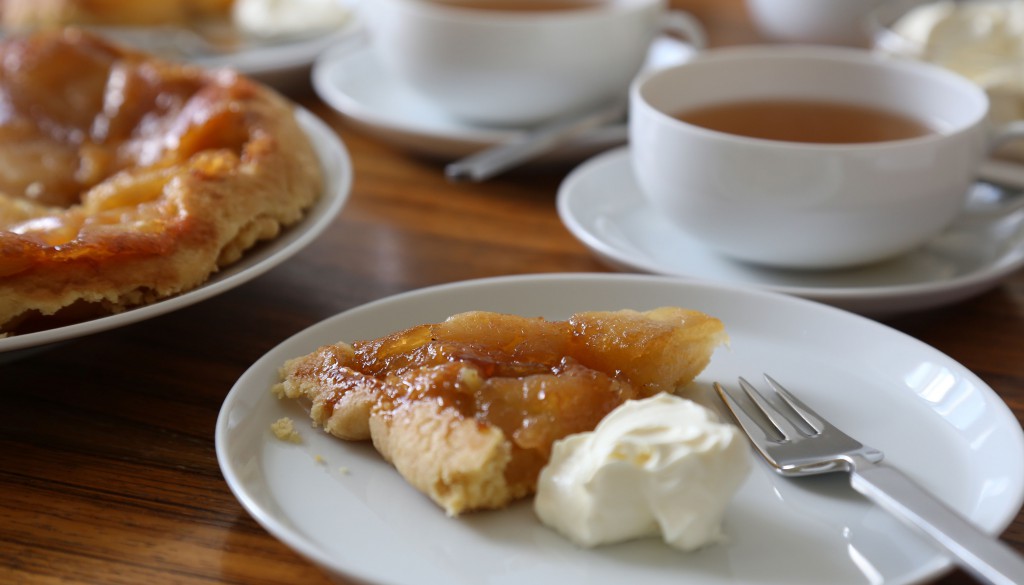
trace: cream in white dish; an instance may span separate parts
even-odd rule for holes
[[[345,24],[350,17],[350,10],[338,0],[238,0],[234,3],[232,16],[234,24],[246,33],[263,37],[294,35],[337,28]]]
[[[550,461],[540,474],[534,508],[541,521],[581,547],[589,547],[660,535],[668,545],[688,552],[723,540],[723,516],[734,494],[746,478],[750,466],[748,442],[735,425],[720,422],[715,413],[691,400],[663,393],[646,399],[626,402],[607,415],[592,432],[572,435],[554,443]]]
[[[977,0],[970,2],[956,2],[947,0],[923,4],[908,11],[892,25],[892,31],[912,47],[914,57],[946,67],[976,82],[987,91],[990,101],[990,118],[997,125],[1024,118],[1024,2],[1017,0]],[[1024,159],[1024,148],[1018,144],[1012,149],[1016,156]]]
[[[970,2],[956,2],[946,0],[921,5],[909,10],[893,25],[892,30],[906,40],[911,42],[925,59],[945,65],[969,77],[985,76],[994,69],[1001,69],[1007,65],[1024,62],[1024,2],[1017,0],[977,0]]]

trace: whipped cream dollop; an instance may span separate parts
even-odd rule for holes
[[[893,25],[893,32],[909,42],[915,57],[948,68],[976,82],[986,90],[991,100],[990,120],[996,124],[1002,124],[1015,120],[1024,119],[1024,0],[975,0],[971,2],[957,2],[946,0],[922,5],[910,10]],[[1017,145],[1016,152],[1024,157],[1024,149]]]
[[[554,443],[551,459],[540,475],[534,508],[541,521],[580,546],[590,547],[659,534],[672,547],[688,551],[723,540],[722,518],[729,503],[746,476],[750,467],[748,442],[737,427],[720,422],[714,412],[690,400],[663,393],[646,399],[626,402],[607,415],[592,432],[572,435]]]
[[[233,20],[236,26],[248,33],[259,36],[273,36],[299,34],[338,27],[345,23],[350,16],[350,9],[339,0],[236,0],[233,9]]]

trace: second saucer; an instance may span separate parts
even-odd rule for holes
[[[426,99],[412,91],[385,70],[365,37],[342,43],[323,53],[313,65],[311,82],[321,99],[359,128],[379,138],[416,154],[449,160],[462,157],[489,147],[516,139],[528,132],[531,128],[501,128],[472,125],[449,117]],[[578,160],[623,143],[626,138],[625,125],[618,125],[593,129],[541,160],[548,161],[567,161]],[[688,44],[663,36],[655,41],[648,55],[647,68],[658,68],[689,59],[695,53]]]

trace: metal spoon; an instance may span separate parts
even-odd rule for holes
[[[542,155],[588,131],[621,119],[625,116],[627,105],[625,100],[618,100],[613,103],[583,114],[555,120],[530,131],[516,139],[493,146],[449,164],[445,167],[445,173],[449,180],[483,181]]]

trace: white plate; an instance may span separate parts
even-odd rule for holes
[[[224,52],[208,49],[203,37],[199,32],[171,26],[139,27],[93,27],[91,30],[116,42],[171,59],[188,61],[210,68],[229,67],[260,81],[284,90],[300,81],[307,81],[312,63],[326,49],[345,40],[359,36],[364,29],[355,12],[338,28],[276,38],[242,38],[236,49]],[[1,37],[10,31],[0,31]]]
[[[488,147],[517,138],[529,130],[475,126],[453,119],[388,73],[366,39],[354,39],[350,42],[342,43],[323,53],[312,66],[312,82],[315,90],[326,103],[368,133],[418,154],[447,159],[461,157]],[[543,160],[558,160],[577,159],[625,142],[626,130],[624,124],[591,130]],[[662,67],[689,59],[695,53],[690,45],[668,38],[659,38],[653,43],[645,68]]]
[[[826,271],[777,270],[734,261],[715,253],[674,226],[667,218],[653,210],[641,193],[633,175],[628,147],[601,154],[575,168],[562,183],[557,198],[558,213],[566,227],[601,259],[615,268],[748,286],[804,297],[875,317],[926,309],[960,301],[989,289],[1024,264],[1024,212],[1017,212],[997,221],[963,220],[917,251],[892,260],[853,269]],[[990,187],[979,184],[976,195],[982,197]]]
[[[279,401],[269,392],[281,363],[330,342],[369,338],[473,308],[560,319],[578,310],[685,306],[721,317],[731,337],[730,347],[719,351],[690,390],[709,401],[711,380],[733,383],[738,375],[753,377],[769,371],[842,429],[885,452],[889,460],[990,533],[998,533],[1015,517],[1024,496],[1024,437],[1014,416],[989,387],[968,370],[939,351],[877,322],[795,297],[648,275],[599,274],[498,277],[423,289],[380,300],[332,317],[286,340],[254,364],[237,382],[224,402],[216,427],[216,451],[226,481],[246,510],[276,538],[335,576],[384,585],[615,585],[640,582],[646,585],[914,583],[935,576],[949,564],[913,533],[851,491],[842,476],[786,481],[758,462],[727,513],[725,529],[731,541],[688,555],[653,538],[591,550],[580,550],[536,521],[528,500],[501,511],[470,514],[454,520],[409,485],[366,444],[343,442],[301,423],[309,418],[294,401]],[[285,415],[299,422],[302,444],[285,443],[273,437],[269,425]]]
[[[318,154],[325,181],[324,192],[300,222],[286,229],[276,238],[249,251],[237,262],[216,273],[203,285],[187,293],[121,313],[53,329],[0,339],[0,361],[16,358],[22,351],[72,339],[127,325],[168,313],[183,308],[225,292],[263,274],[292,256],[309,244],[329,226],[342,208],[349,195],[353,178],[353,171],[348,152],[333,130],[312,113],[299,109],[296,113],[298,120],[311,139]]]
[[[285,89],[300,79],[308,80],[309,71],[316,58],[328,48],[360,35],[362,30],[356,23],[351,22],[340,29],[265,45],[257,44],[246,46],[235,52],[229,54],[194,57],[192,61],[206,67],[229,67],[260,81],[279,88]]]

